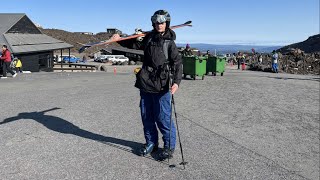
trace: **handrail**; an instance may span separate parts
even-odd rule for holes
[[[73,63],[60,63],[58,64],[53,64],[55,65],[51,68],[54,70],[69,70],[74,71],[78,70],[82,71],[85,70],[94,71],[98,69],[96,65],[83,64]]]
[[[54,66],[69,65],[69,66],[72,65],[82,67],[82,66],[89,67],[96,67],[96,65],[83,64],[77,63],[57,63],[55,64],[54,65]]]

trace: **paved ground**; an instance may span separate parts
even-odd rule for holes
[[[115,76],[112,72],[52,73],[43,73],[23,74],[13,79],[0,80],[0,98],[1,102],[0,115],[0,157],[0,179],[164,179],[315,179],[319,179],[319,76],[304,76],[232,70],[228,70],[223,77],[206,76],[204,80],[183,80],[179,91],[175,96],[180,131],[185,158],[189,163],[184,171],[180,165],[181,159],[178,147],[172,162],[178,166],[170,170],[167,162],[161,163],[156,161],[150,156],[145,158],[135,155],[144,141],[138,106],[139,96],[137,89],[133,88],[134,75],[130,73],[119,73]]]

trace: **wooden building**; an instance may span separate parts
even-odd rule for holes
[[[7,45],[9,50],[14,56],[19,58],[22,62],[23,66],[23,70],[35,72],[42,71],[51,71],[53,66],[53,52],[60,49],[61,53],[63,49],[69,49],[73,47],[73,46],[60,40],[55,39],[42,33],[40,29],[28,18],[26,14],[22,13],[0,13],[0,45]]]

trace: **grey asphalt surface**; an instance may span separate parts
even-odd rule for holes
[[[115,76],[112,72],[48,73],[21,74],[15,78],[0,79],[0,98],[1,102],[0,115],[0,179],[152,179],[282,179],[319,179],[319,76],[309,76],[243,71],[228,69],[223,76],[206,76],[204,80],[183,80],[175,98],[180,132],[185,159],[188,163],[184,171],[179,164],[181,159],[179,143],[170,164],[176,164],[176,168],[170,169],[167,162],[157,162],[152,156],[140,157],[136,153],[144,141],[139,109],[139,91],[133,87],[135,76],[131,73],[119,73]]]

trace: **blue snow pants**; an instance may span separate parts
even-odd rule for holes
[[[169,148],[170,130],[171,108],[171,92],[157,93],[148,93],[141,91],[140,92],[141,99],[140,104],[141,115],[143,126],[145,139],[147,144],[151,143],[158,144],[158,133],[157,126],[163,136],[162,138],[164,143],[164,148]],[[170,148],[174,150],[176,143],[176,131],[173,119],[172,121],[171,132],[171,144]]]
[[[276,63],[272,63],[272,66],[273,72],[278,73],[278,64]]]

